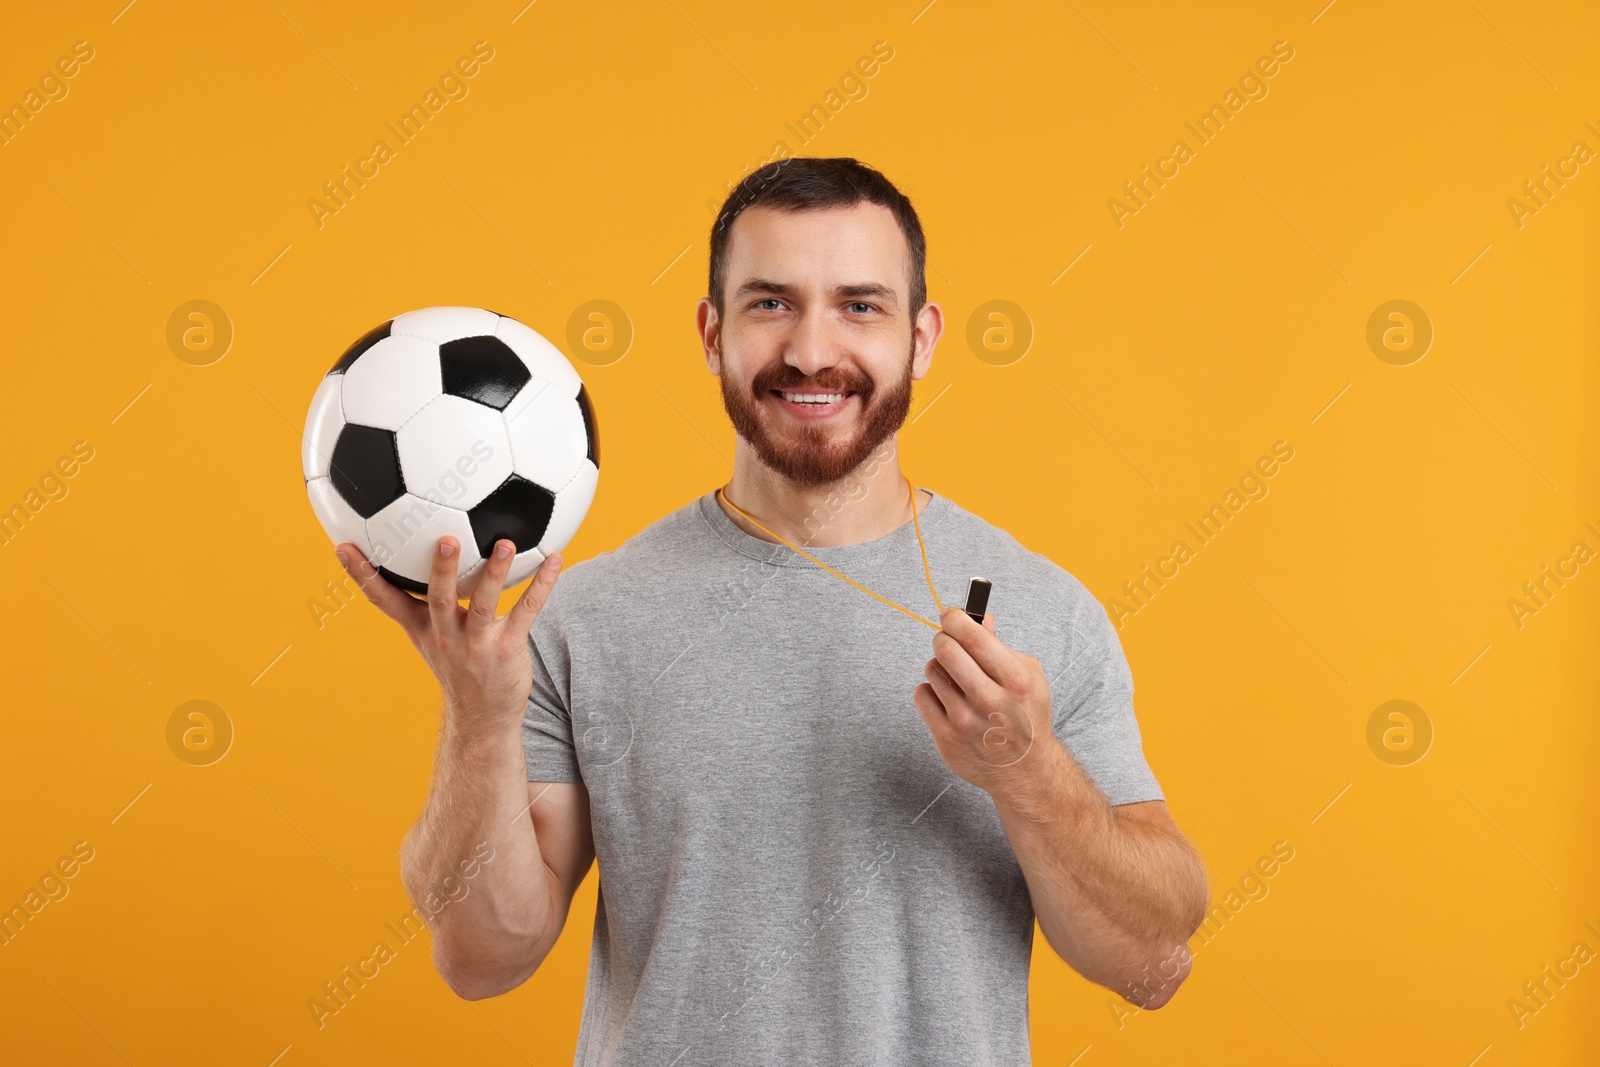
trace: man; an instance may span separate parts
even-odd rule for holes
[[[486,842],[494,848],[465,895],[434,920],[435,963],[450,987],[468,1000],[498,995],[526,981],[559,938],[574,892],[597,856],[602,876],[577,1064],[1026,1064],[1029,1060],[1027,983],[1035,917],[1050,945],[1078,972],[1148,1009],[1163,1005],[1190,971],[1186,942],[1208,905],[1204,868],[1172,820],[1142,752],[1129,669],[1104,609],[1073,576],[946,498],[908,484],[893,441],[944,328],[941,307],[926,300],[924,235],[911,203],[879,173],[851,159],[799,158],[755,171],[731,194],[712,231],[709,291],[696,313],[704,354],[738,434],[732,479],[556,581],[559,556],[546,562],[507,617],[495,617],[510,553],[493,558],[464,611],[456,602],[454,539],[441,538],[425,604],[384,583],[351,544],[338,549],[372,601],[402,624],[439,679],[446,703],[431,792],[402,854],[405,886],[420,900]],[[956,606],[973,574],[992,580],[997,611],[978,625]]]

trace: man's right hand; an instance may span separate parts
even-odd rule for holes
[[[336,557],[359,584],[368,600],[399,624],[435,675],[445,699],[447,720],[466,713],[479,721],[449,723],[470,733],[511,729],[524,716],[533,678],[528,639],[531,626],[554,586],[562,561],[559,552],[546,559],[507,616],[497,617],[497,605],[516,548],[509,539],[498,540],[465,610],[460,606],[457,590],[458,540],[446,535],[437,542],[425,602],[385,580],[355,545],[346,542],[336,547]]]

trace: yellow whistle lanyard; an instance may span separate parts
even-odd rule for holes
[[[722,487],[716,490],[718,498],[755,526],[786,546],[837,577],[879,601],[935,630],[942,629],[941,625],[916,614],[876,593],[836,570],[766,527],[726,497]],[[933,584],[925,547],[920,530],[914,489],[907,479],[914,527],[929,589],[941,616],[943,609]]]

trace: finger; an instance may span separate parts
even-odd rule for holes
[[[475,631],[482,629],[496,619],[498,602],[515,551],[513,542],[507,539],[500,539],[496,543],[470,598],[467,619],[468,628]]]
[[[922,683],[916,687],[913,693],[913,701],[919,713],[932,732],[940,732],[948,730],[950,725],[944,707],[930,684]]]
[[[444,536],[439,539],[433,558],[427,593],[428,608],[434,625],[441,634],[449,633],[459,624],[460,612],[457,589],[457,570],[459,563],[459,543],[454,537]]]
[[[986,615],[984,626],[977,624],[959,608],[949,608],[941,615],[942,633],[952,639],[976,665],[982,673],[995,683],[1008,689],[1019,689],[1027,684],[1026,672],[1015,653],[1000,642],[989,625],[990,616]],[[950,659],[941,658],[956,680],[966,688],[965,679],[954,667]],[[936,651],[941,643],[936,634],[935,643]]]
[[[564,560],[558,552],[549,557],[540,565],[533,578],[508,615],[506,621],[506,628],[521,640],[525,641],[535,618],[546,602],[552,590]]]
[[[967,700],[975,706],[983,706],[1000,698],[1003,694],[998,682],[986,674],[961,643],[948,634],[942,632],[934,636],[933,647],[935,660],[942,665]],[[978,627],[968,619],[968,626]]]
[[[981,717],[943,666],[936,658],[925,665],[925,675],[952,725],[962,730],[974,729],[981,721]]]
[[[382,577],[360,549],[352,543],[343,543],[335,547],[336,557],[344,568],[357,582],[366,598],[387,616],[399,623],[408,634],[415,635],[428,619],[426,606]]]

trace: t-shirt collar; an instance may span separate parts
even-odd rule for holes
[[[700,516],[719,540],[741,555],[777,565],[815,566],[811,561],[782,544],[774,543],[746,532],[731,519],[716,500],[714,490],[700,497],[697,503]],[[853,544],[815,547],[796,541],[808,553],[832,565],[873,560],[884,555],[907,551],[917,552],[916,531],[909,516],[899,527],[877,538]],[[931,531],[948,513],[951,501],[925,487],[917,486],[931,495],[932,499],[917,515],[926,542]]]

